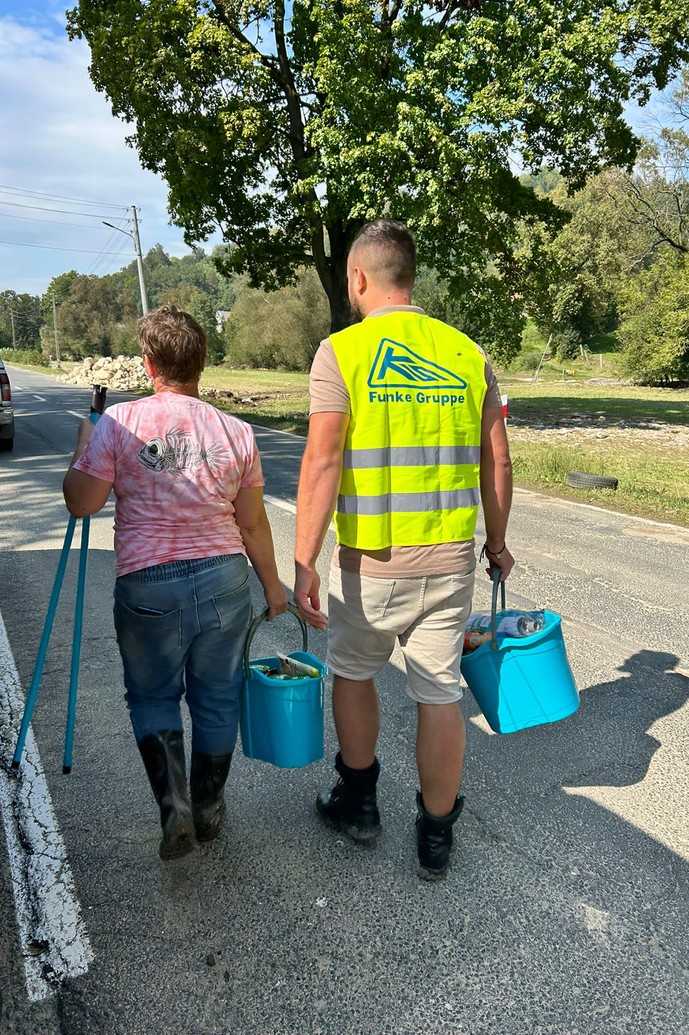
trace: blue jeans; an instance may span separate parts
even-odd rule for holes
[[[137,742],[153,732],[183,729],[179,703],[185,694],[192,721],[192,749],[212,754],[231,753],[236,743],[243,675],[242,664],[243,648],[252,613],[248,580],[248,564],[243,554],[163,563],[122,576],[116,580],[114,614],[116,633],[124,668],[125,696]]]

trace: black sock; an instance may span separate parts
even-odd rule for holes
[[[335,762],[335,766],[336,770],[346,783],[363,788],[369,787],[373,788],[376,784],[380,773],[380,763],[376,757],[371,766],[361,769],[351,768],[344,763],[340,752],[338,752]]]

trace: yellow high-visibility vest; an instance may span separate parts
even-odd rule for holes
[[[351,400],[351,412],[335,518],[338,541],[344,545],[365,550],[472,540],[474,535],[480,498],[479,481],[482,409],[486,393],[485,358],[478,346],[460,331],[411,308],[369,317],[359,323],[329,337]]]

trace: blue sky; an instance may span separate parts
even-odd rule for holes
[[[166,185],[159,177],[140,168],[135,151],[125,145],[126,126],[112,116],[107,100],[95,90],[88,76],[88,49],[82,42],[69,43],[64,30],[65,2],[0,0],[0,241],[13,244],[0,244],[0,288],[41,293],[53,276],[73,267],[81,272],[110,273],[131,260],[131,240],[101,224],[101,216],[117,222],[125,215],[125,206],[136,204],[142,212],[141,237],[144,251],[159,241],[172,255],[187,252],[180,229],[169,225],[166,207]],[[39,193],[102,203],[87,205],[41,197]],[[34,192],[35,196],[20,195],[16,189]],[[40,211],[45,208],[64,210],[60,213]],[[50,246],[44,248],[26,247],[37,244]]]
[[[101,225],[101,217],[124,221],[125,207],[135,203],[142,213],[141,236],[144,251],[159,241],[172,255],[187,252],[180,229],[169,225],[166,207],[166,186],[160,178],[140,168],[135,151],[125,145],[126,126],[112,116],[107,100],[95,91],[88,75],[88,48],[81,42],[69,43],[64,30],[65,0],[0,0],[0,243],[0,262],[0,288],[41,293],[53,276],[73,267],[81,272],[103,274],[122,267],[132,255],[128,238]],[[648,131],[653,119],[653,105],[645,110],[629,109],[629,119],[637,130]],[[90,205],[40,196],[44,194],[100,203]],[[32,196],[18,194],[19,190],[32,192]],[[64,210],[48,213],[44,208]]]

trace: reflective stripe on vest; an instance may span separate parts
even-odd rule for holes
[[[337,509],[344,514],[381,515],[389,512],[404,513],[416,513],[478,506],[480,502],[480,494],[478,489],[462,489],[421,493],[389,493],[378,496],[339,495]]]
[[[368,449],[345,449],[342,466],[346,469],[360,469],[397,466],[432,466],[466,464],[475,464],[480,462],[480,446],[416,446],[398,447],[391,446]]]
[[[474,536],[479,500],[479,474],[482,407],[486,391],[484,354],[469,338],[451,327],[414,310],[399,310],[370,318],[331,337],[332,346],[352,403],[335,519],[339,542],[362,550],[469,540]]]

